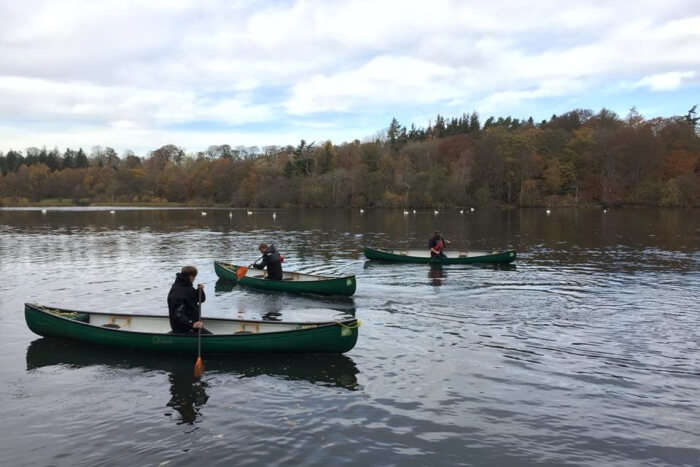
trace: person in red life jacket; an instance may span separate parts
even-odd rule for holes
[[[433,236],[429,242],[429,246],[431,258],[446,258],[444,250],[449,242],[443,238],[439,231],[435,231]]]
[[[263,242],[259,246],[259,251],[263,254],[260,263],[253,264],[253,267],[257,269],[266,269],[267,271],[266,279],[271,280],[282,280],[283,278],[282,262],[283,258],[276,249],[274,245],[269,246]]]

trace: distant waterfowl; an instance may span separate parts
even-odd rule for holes
[[[272,216],[273,220],[275,220],[277,216],[276,212],[273,212]]]
[[[438,215],[439,213],[440,212],[436,209],[435,211],[434,209],[434,215]]]
[[[253,211],[249,210],[247,212],[248,217],[249,216],[253,215]]]
[[[229,212],[228,214],[229,218],[232,218],[233,216],[232,212]]]
[[[549,215],[551,214],[551,210],[550,209],[546,209],[546,214]]]
[[[47,210],[46,209],[42,209],[41,212],[42,214],[46,214],[47,212]]]
[[[110,210],[110,214],[115,214],[115,210]]]
[[[462,208],[459,212],[460,214],[464,214],[464,210]]]
[[[470,212],[475,212],[475,208],[471,207],[470,210]]]
[[[409,211],[408,210],[404,210],[403,213],[404,216],[409,215]]]
[[[416,214],[416,210],[414,209],[412,210],[413,214]]]
[[[609,211],[607,209],[603,209],[603,213],[605,214]]]
[[[206,216],[207,214],[207,212],[206,211],[202,211],[201,214],[202,216]]]
[[[364,209],[361,208],[359,212],[361,213],[359,214],[364,214],[365,210],[364,212]]]

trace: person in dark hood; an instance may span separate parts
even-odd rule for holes
[[[435,231],[433,236],[429,242],[429,246],[431,258],[437,258],[442,259],[446,257],[444,250],[449,242],[442,237],[440,231]]]
[[[196,333],[201,329],[201,334],[212,334],[204,328],[200,319],[200,314],[201,308],[198,304],[204,302],[206,298],[203,284],[198,284],[196,290],[193,285],[198,272],[196,268],[192,266],[186,266],[182,268],[181,272],[176,274],[176,279],[172,286],[167,298],[171,328],[173,333]]]
[[[273,280],[283,280],[282,257],[276,249],[274,245],[269,246],[263,242],[259,246],[259,250],[263,256],[260,262],[253,264],[254,268],[259,269],[267,269],[266,279]]]

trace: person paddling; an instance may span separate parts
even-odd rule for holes
[[[269,246],[265,243],[261,243],[258,248],[262,255],[261,262],[253,264],[253,267],[261,270],[266,268],[267,272],[266,279],[271,280],[283,280],[283,275],[282,264],[283,259],[273,244]]]
[[[440,232],[436,230],[433,236],[429,242],[429,246],[431,258],[437,258],[442,259],[446,257],[444,250],[449,242],[443,238]]]
[[[204,302],[206,298],[203,284],[198,284],[196,289],[193,287],[194,281],[198,273],[197,269],[193,266],[186,266],[181,269],[181,272],[176,274],[176,278],[168,295],[167,300],[169,311],[169,315],[172,333],[183,334],[196,334],[201,327],[201,334],[211,334],[211,332],[204,328],[200,319],[200,308],[198,304]]]

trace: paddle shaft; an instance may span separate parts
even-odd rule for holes
[[[255,264],[261,259],[262,259],[264,255],[261,255],[261,256],[257,258],[254,262],[249,265],[248,267],[252,267]]]

